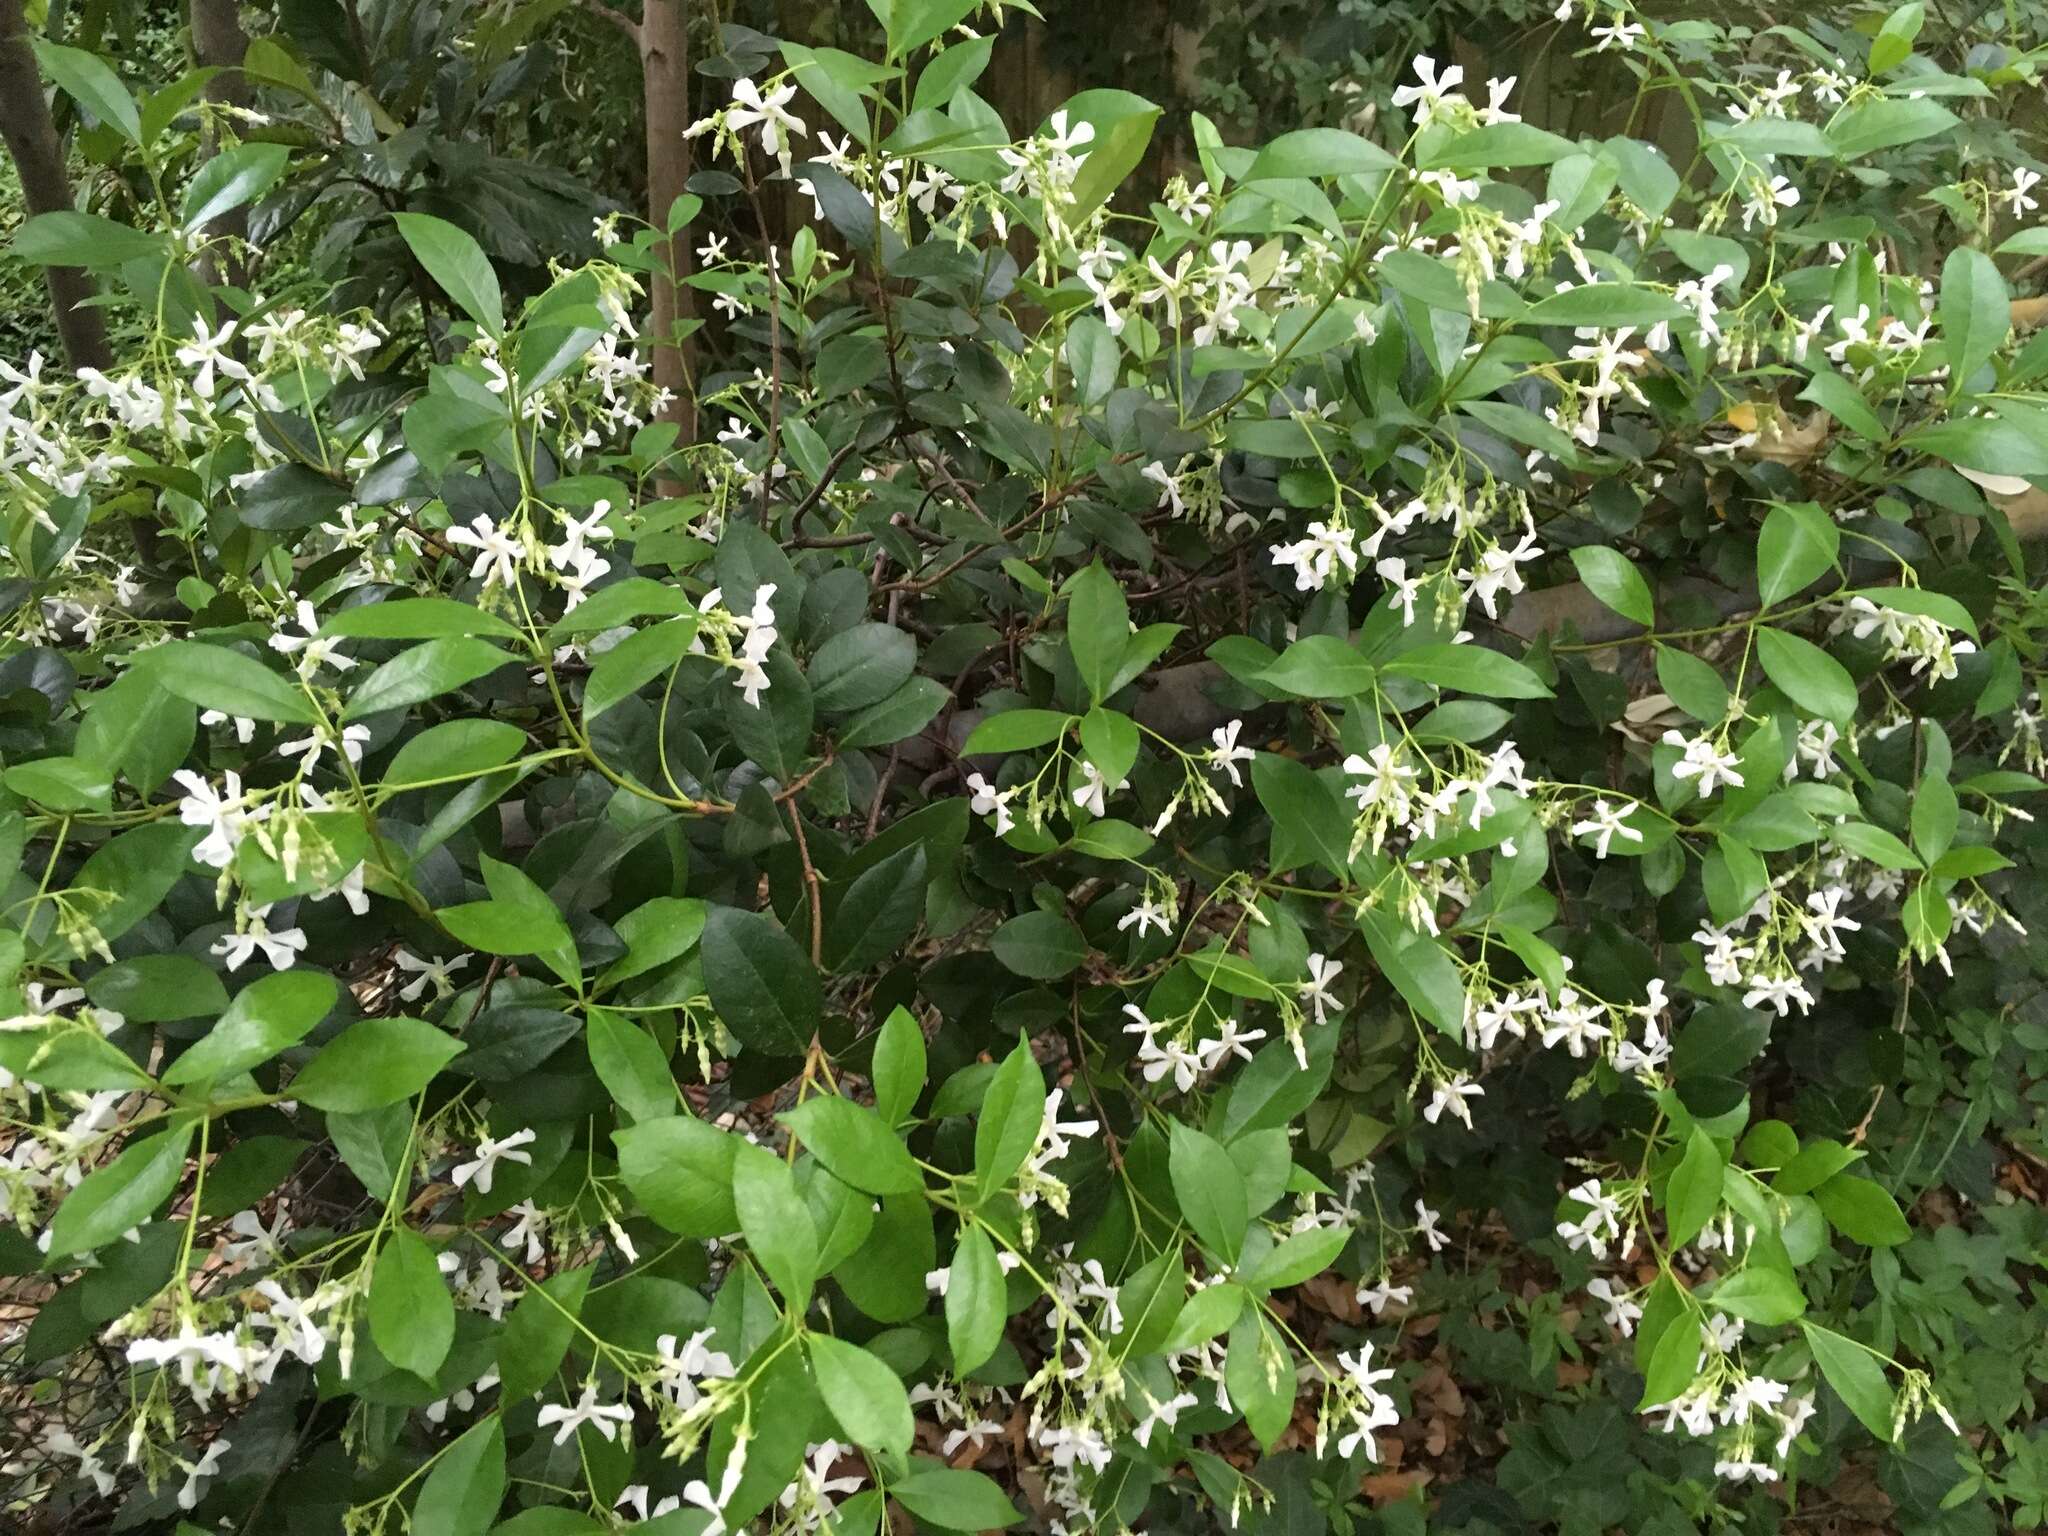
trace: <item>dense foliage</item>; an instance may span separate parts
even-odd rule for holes
[[[75,126],[81,206],[26,220],[11,260],[91,272],[120,350],[111,368],[0,357],[0,849],[0,1268],[8,1297],[6,1507],[27,1529],[374,1533],[1229,1529],[1286,1533],[1882,1529],[1975,1533],[2044,1519],[2045,998],[2041,555],[2048,351],[2023,288],[2039,267],[2033,40],[1900,9],[1762,30],[1567,0],[1540,26],[1628,97],[1681,103],[1692,155],[1524,122],[1515,85],[1423,56],[1370,109],[1240,146],[1199,113],[1158,203],[1131,194],[1162,111],[1095,82],[1038,123],[1006,123],[981,91],[1004,55],[972,0],[876,3],[874,57],[700,24],[691,189],[651,228],[549,157],[573,124],[538,57],[562,7],[297,3],[246,54],[246,104],[199,70],[134,91],[99,54],[41,38],[35,54]],[[675,237],[707,321],[652,335],[644,300]],[[689,400],[655,385],[652,353],[688,340]],[[777,242],[765,200],[786,193],[810,219]]]

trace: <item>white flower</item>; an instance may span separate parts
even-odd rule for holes
[[[995,833],[1000,837],[1014,828],[1015,823],[1009,809],[1009,802],[1020,792],[1018,787],[997,791],[979,773],[969,774],[965,782],[971,793],[970,810],[977,816],[993,813],[996,817]]]
[[[1157,508],[1170,508],[1175,517],[1184,516],[1186,511],[1179,477],[1165,468],[1163,462],[1155,461],[1141,471],[1142,478],[1154,482],[1162,488]]]
[[[1781,1460],[1788,1455],[1793,1442],[1815,1412],[1815,1395],[1809,1392],[1792,1401],[1780,1410],[1780,1436],[1776,1446],[1776,1455]]]
[[[500,1139],[485,1137],[477,1143],[475,1160],[455,1166],[450,1175],[456,1188],[464,1188],[474,1181],[477,1192],[484,1195],[490,1192],[496,1167],[500,1161],[512,1161],[531,1166],[532,1154],[517,1149],[536,1141],[537,1132],[527,1127]]]
[[[1330,984],[1345,969],[1341,963],[1333,962],[1320,954],[1311,954],[1306,961],[1310,979],[1296,984],[1296,991],[1301,1000],[1310,1007],[1315,1023],[1320,1026],[1324,1023],[1328,1014],[1338,1010],[1341,1006],[1328,990]]]
[[[1354,532],[1347,526],[1332,527],[1319,521],[1308,524],[1307,537],[1293,544],[1269,546],[1274,564],[1292,567],[1296,572],[1296,591],[1321,590],[1340,567],[1347,575],[1356,575],[1359,559]]]
[[[1637,41],[1646,35],[1646,27],[1631,22],[1590,27],[1590,35],[1599,40],[1593,52],[1603,52],[1615,47],[1624,51],[1633,49]]]
[[[265,921],[273,903],[246,912],[245,925],[233,934],[224,935],[210,946],[209,953],[223,958],[228,970],[233,973],[260,951],[276,970],[288,969],[294,964],[297,954],[305,949],[307,941],[302,929],[290,928],[271,931]]]
[[[2040,174],[2026,167],[2014,167],[2011,188],[1994,194],[1996,199],[2006,203],[2015,216],[2023,216],[2039,207],[2038,201],[2030,195],[2032,189],[2043,180]]]
[[[1449,1245],[1449,1239],[1437,1226],[1441,1214],[1430,1209],[1419,1198],[1414,1205],[1418,1223],[1417,1232],[1426,1242],[1432,1252],[1438,1252]]]
[[[177,361],[187,367],[197,369],[192,388],[202,399],[211,399],[215,392],[215,371],[225,378],[248,380],[249,371],[226,350],[237,329],[237,321],[224,321],[217,332],[209,333],[203,320],[195,318],[193,325],[195,340],[178,348],[175,354]]]
[[[1587,1293],[1603,1303],[1605,1321],[1624,1337],[1633,1335],[1635,1325],[1642,1317],[1642,1308],[1625,1294],[1617,1292],[1606,1277],[1598,1277],[1587,1284]]]
[[[206,1446],[198,1461],[190,1463],[179,1461],[187,1476],[177,1496],[177,1505],[184,1510],[192,1510],[204,1496],[209,1483],[218,1473],[221,1454],[232,1446],[226,1439],[215,1439]]]
[[[1434,1125],[1446,1111],[1465,1125],[1469,1131],[1473,1128],[1468,1100],[1484,1095],[1483,1089],[1466,1075],[1461,1074],[1449,1080],[1437,1082],[1431,1101],[1423,1113],[1426,1121]]]
[[[1141,939],[1148,927],[1156,926],[1162,936],[1171,932],[1170,914],[1167,909],[1157,904],[1149,892],[1142,901],[1119,919],[1117,923],[1118,932],[1124,932],[1135,926]]]
[[[698,1385],[702,1380],[731,1378],[734,1373],[733,1363],[726,1353],[708,1348],[707,1343],[715,1334],[708,1328],[696,1332],[678,1348],[677,1335],[663,1334],[656,1340],[659,1359],[657,1373],[678,1409],[687,1410],[696,1405],[701,1396]]]
[[[502,531],[488,515],[478,514],[467,529],[457,525],[447,529],[442,537],[451,545],[473,548],[478,551],[470,570],[471,579],[484,577],[486,591],[494,584],[509,588],[516,583],[518,566],[523,562],[525,551],[521,542]]]
[[[689,1505],[709,1513],[713,1517],[698,1536],[727,1536],[723,1508],[732,1498],[744,1476],[747,1441],[738,1438],[729,1452],[718,1490],[714,1495],[704,1480],[691,1480],[683,1489],[683,1498]]]
[[[1090,761],[1082,760],[1079,766],[1081,784],[1071,794],[1075,807],[1087,808],[1094,816],[1100,817],[1106,815],[1106,795],[1113,791],[1120,791],[1128,786],[1128,779],[1121,780],[1114,787],[1107,785],[1096,766]]]
[[[417,957],[400,947],[393,954],[394,963],[412,978],[399,987],[399,996],[406,1002],[416,1002],[428,987],[433,986],[437,1000],[452,995],[455,989],[451,973],[469,964],[470,955],[461,954],[445,960]]]
[[[180,769],[172,777],[187,790],[178,807],[183,825],[207,828],[207,835],[192,849],[192,857],[212,867],[225,869],[233,860],[241,841],[256,824],[268,819],[272,808],[267,804],[252,808],[247,802],[239,773],[230,769],[223,774],[224,788],[219,792],[193,771]]]
[[[1251,763],[1257,755],[1251,748],[1239,745],[1239,736],[1243,726],[1242,719],[1233,719],[1227,724],[1212,731],[1213,750],[1207,755],[1211,767],[1226,774],[1234,788],[1242,788],[1242,781],[1235,765],[1240,762]]]
[[[1597,798],[1589,817],[1572,824],[1570,830],[1573,837],[1590,836],[1594,837],[1596,857],[1603,860],[1608,857],[1612,841],[1616,836],[1638,843],[1644,842],[1644,834],[1628,825],[1624,819],[1633,807],[1614,807],[1605,798]]]
[[[1439,76],[1435,60],[1428,55],[1418,55],[1413,62],[1413,69],[1420,83],[1397,88],[1392,95],[1393,104],[1398,107],[1416,105],[1415,126],[1418,130],[1429,123],[1446,98],[1463,82],[1464,75],[1461,66],[1447,66]]]
[[[764,98],[753,80],[743,77],[734,82],[732,97],[733,105],[726,110],[725,119],[728,130],[736,133],[756,123],[761,125],[759,138],[764,153],[779,160],[785,173],[789,170],[791,136],[807,136],[807,127],[786,108],[797,92],[794,84],[785,83],[774,88]]]
[[[547,1404],[540,1409],[537,1420],[539,1428],[561,1425],[552,1443],[561,1447],[582,1425],[589,1424],[609,1442],[615,1441],[619,1426],[631,1423],[632,1410],[622,1404],[601,1405],[596,1402],[597,1383],[591,1381],[586,1384],[578,1401],[573,1407],[565,1404]]]
[[[1382,1315],[1388,1304],[1406,1306],[1413,1298],[1413,1287],[1392,1285],[1389,1279],[1383,1278],[1370,1287],[1362,1286],[1357,1290],[1355,1298],[1358,1304],[1369,1309],[1376,1318]]]
[[[1746,781],[1738,770],[1739,757],[1723,750],[1704,735],[1688,742],[1680,731],[1673,729],[1665,732],[1661,739],[1664,744],[1681,748],[1683,758],[1671,768],[1672,777],[1679,780],[1698,778],[1697,790],[1702,799],[1710,797],[1718,785],[1724,783],[1743,788]]]
[[[337,653],[338,640],[319,638],[319,622],[311,601],[300,599],[293,613],[304,634],[294,636],[281,628],[267,639],[269,647],[281,654],[298,656],[297,669],[300,677],[310,677],[324,664],[339,670],[350,670],[358,664],[355,660]]]

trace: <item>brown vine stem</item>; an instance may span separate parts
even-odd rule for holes
[[[811,859],[799,811],[793,803],[787,803],[806,888],[811,921],[810,957],[814,969],[822,965],[822,902],[821,879]]]

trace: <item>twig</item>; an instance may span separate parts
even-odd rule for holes
[[[808,895],[811,920],[810,958],[814,968],[822,966],[822,899],[820,878],[808,852],[807,841],[798,808],[791,802],[788,807]]]

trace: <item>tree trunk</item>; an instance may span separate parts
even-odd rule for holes
[[[74,206],[62,150],[36,65],[22,0],[0,0],[0,134],[18,171],[30,214],[69,210]],[[44,272],[53,303],[57,328],[69,366],[105,369],[112,364],[101,312],[83,304],[95,292],[90,277],[80,268],[47,267]]]
[[[694,317],[694,291],[681,284],[690,271],[691,249],[687,233],[666,237],[669,209],[684,192],[690,172],[690,145],[683,135],[691,120],[688,99],[689,58],[687,0],[645,0],[637,37],[642,61],[647,164],[647,218],[663,238],[654,246],[665,267],[652,276],[651,296],[654,381],[676,397],[661,418],[677,423],[686,442],[695,435],[695,411],[690,374],[690,343],[674,338],[675,326]]]
[[[222,70],[204,90],[209,101],[247,107],[250,97],[248,82],[240,70],[249,42],[239,23],[238,0],[189,0],[189,19],[194,56],[198,65]],[[248,265],[239,246],[231,246],[225,258],[209,250],[203,261],[201,276],[210,284],[228,283],[246,288],[249,278]],[[210,239],[247,240],[249,208],[245,204],[210,222],[205,229]],[[218,147],[209,133],[205,153],[210,157]]]

